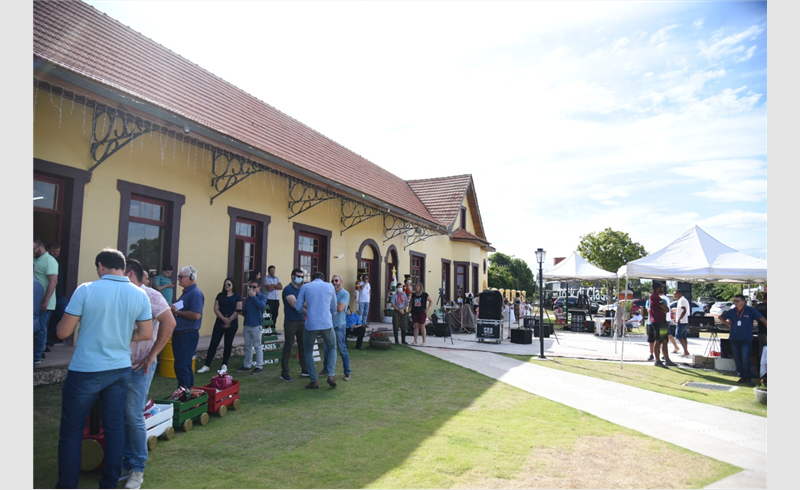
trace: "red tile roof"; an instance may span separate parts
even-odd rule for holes
[[[460,208],[472,181],[471,174],[407,181],[410,186],[432,215],[445,226],[450,227],[459,215]]]
[[[85,3],[76,1],[34,1],[34,56],[120,92],[171,112],[262,151],[267,152],[326,178],[432,222],[437,222],[405,181],[287,115],[207,71]]]
[[[450,239],[454,241],[470,241],[478,243],[485,246],[490,247],[490,243],[487,241],[463,229],[460,228],[451,235]]]

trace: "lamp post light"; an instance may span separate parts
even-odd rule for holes
[[[543,319],[543,285],[542,268],[546,253],[541,247],[536,250],[536,258],[539,265],[539,314],[540,312],[539,325],[540,359],[545,359],[544,350],[544,341],[543,332],[544,328]]]

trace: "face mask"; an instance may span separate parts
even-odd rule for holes
[[[294,277],[296,278],[294,280],[297,285],[302,284],[303,280],[303,278],[301,277]]]

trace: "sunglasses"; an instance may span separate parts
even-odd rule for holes
[[[248,287],[251,289],[257,289],[260,287],[258,286],[252,286],[252,285]]]
[[[186,278],[189,276],[177,275],[177,278],[180,279]]]

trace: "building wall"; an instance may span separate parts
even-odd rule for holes
[[[384,243],[383,220],[377,216],[341,233],[341,202],[338,198],[324,202],[291,219],[288,203],[289,183],[286,178],[269,172],[255,174],[209,203],[216,191],[212,186],[212,157],[210,151],[190,144],[181,137],[177,138],[151,133],[135,139],[95,169],[85,187],[77,271],[77,284],[97,279],[94,263],[95,255],[104,247],[117,248],[120,229],[121,181],[182,195],[185,200],[180,209],[179,239],[173,283],[179,267],[191,265],[198,269],[198,285],[207,297],[201,334],[210,334],[213,326],[213,301],[228,274],[231,220],[229,207],[269,216],[265,263],[261,266],[274,265],[284,285],[288,284],[295,255],[295,223],[331,232],[328,254],[330,274],[340,274],[351,291],[356,278],[358,252],[365,241],[372,240],[377,245],[380,270],[380,284],[373,284],[373,292],[380,292],[382,305],[386,302],[387,253],[392,245],[396,248],[399,265],[398,280],[410,272],[409,249],[426,254],[426,278],[429,294],[435,295],[441,272],[442,259],[479,264],[479,286],[485,282],[482,264],[488,253],[476,245],[452,241],[446,236],[433,237],[406,248],[402,236]],[[40,90],[34,97],[34,158],[85,171],[94,165],[90,152],[92,137],[92,109]],[[143,264],[149,268],[161,269],[161,264]],[[368,248],[361,257],[372,256],[373,252]],[[468,218],[469,231],[474,233],[474,227]],[[354,297],[350,307],[357,308]]]

